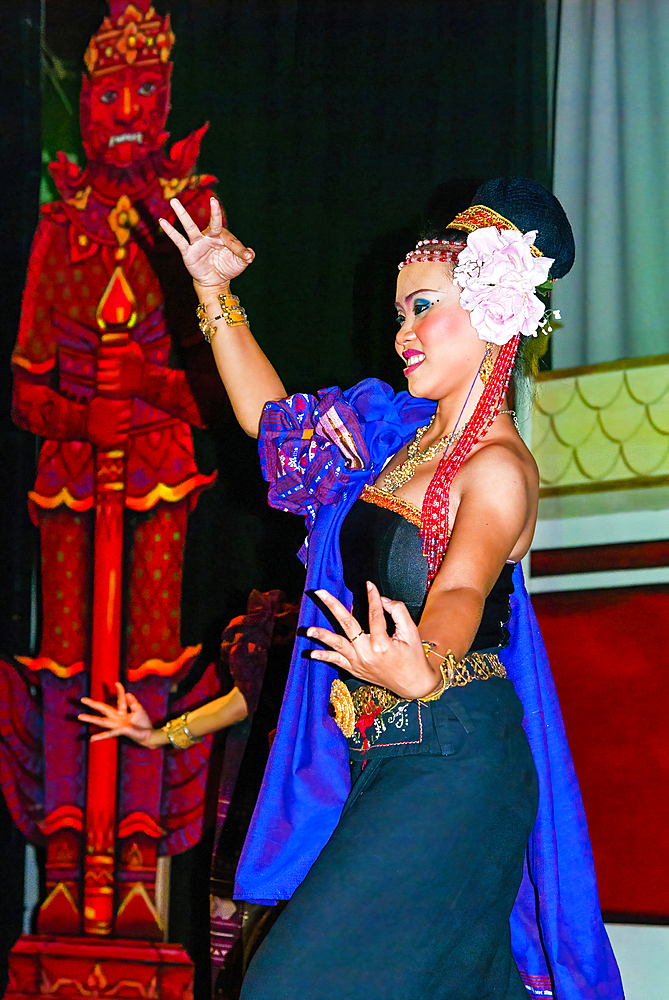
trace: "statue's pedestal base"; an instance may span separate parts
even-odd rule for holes
[[[194,965],[181,945],[122,939],[103,939],[41,935],[23,935],[16,943],[9,956],[9,983],[4,1000],[145,1000],[192,1000]]]

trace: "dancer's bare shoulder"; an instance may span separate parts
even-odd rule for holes
[[[451,493],[451,525],[454,530],[458,519],[486,535],[492,533],[508,538],[508,559],[518,561],[526,554],[531,543],[537,516],[539,488],[539,475],[536,463],[530,451],[515,430],[511,432],[501,431],[487,437],[477,445],[455,478]]]

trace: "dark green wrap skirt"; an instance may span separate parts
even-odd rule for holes
[[[524,853],[538,808],[537,776],[522,724],[522,708],[510,681],[492,677],[449,691],[428,706],[422,742],[411,749],[390,747],[363,763],[358,753],[352,763],[353,785],[337,828],[252,961],[243,985],[242,1000],[425,1000],[526,1000],[527,994],[511,954],[509,918],[522,877]]]

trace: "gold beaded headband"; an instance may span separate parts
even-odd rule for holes
[[[494,226],[499,230],[508,229],[520,231],[516,225],[495,211],[483,205],[474,205],[459,213],[447,228],[461,229],[469,233],[479,229]],[[540,249],[533,245],[530,249],[533,255],[539,257],[544,256]]]
[[[433,239],[419,241],[414,250],[410,252],[398,266],[399,271],[408,264],[419,262],[442,262],[451,261],[457,263],[460,252],[464,249],[464,243],[451,240]],[[477,205],[470,207],[456,216],[446,229],[460,229],[468,233],[487,227],[494,226],[499,230],[508,229],[520,231],[512,222],[493,210],[483,205]],[[531,245],[530,250],[535,257],[540,257],[544,254],[535,246]]]

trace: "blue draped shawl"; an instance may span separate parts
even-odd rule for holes
[[[512,949],[530,997],[560,1000],[623,1000],[623,988],[601,916],[591,851],[582,802],[543,641],[518,564],[514,572],[510,644],[501,657],[524,708],[524,725],[537,769],[540,790],[538,816],[528,845],[523,879],[511,917]],[[345,586],[338,538],[342,523],[366,483],[374,481],[389,458],[432,416],[436,403],[399,393],[378,380],[365,380],[346,392],[329,388],[314,396],[300,394],[266,406],[261,427],[260,456],[272,506],[305,515],[309,535],[301,553],[307,564],[306,591],[324,587],[351,608],[352,596]],[[335,829],[350,786],[347,743],[326,710],[335,669],[308,656],[313,643],[298,635],[277,732],[237,872],[235,898],[268,903],[290,898]],[[329,626],[316,606],[305,594],[300,611],[300,633],[312,625]]]

